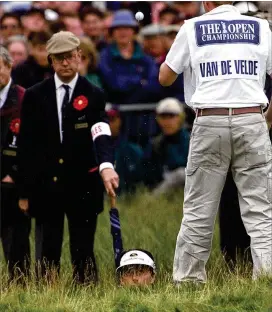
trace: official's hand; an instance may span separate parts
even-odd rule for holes
[[[27,212],[29,208],[29,203],[28,199],[19,199],[19,204],[18,202],[19,208],[23,211],[21,212],[27,213]]]
[[[116,189],[118,188],[119,184],[119,177],[117,173],[113,169],[109,168],[104,168],[106,169],[103,169],[101,173],[100,173],[103,180],[104,185],[108,195],[112,197],[116,197],[115,190]]]
[[[13,179],[8,175],[6,176],[2,179],[2,182],[9,183],[14,183]]]

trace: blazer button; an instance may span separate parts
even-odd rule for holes
[[[57,182],[58,178],[57,177],[53,177],[53,181],[56,182]]]
[[[61,157],[59,160],[59,164],[63,164],[64,162],[64,161]]]

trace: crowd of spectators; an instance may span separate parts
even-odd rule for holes
[[[185,1],[165,2],[133,1],[87,1],[81,2],[35,1],[33,2],[2,2],[0,9],[0,43],[7,48],[13,59],[12,80],[18,85],[28,88],[52,75],[53,71],[46,54],[46,43],[53,33],[63,30],[71,31],[80,38],[82,54],[80,73],[105,92],[107,102],[112,104],[114,108],[108,111],[112,131],[116,141],[117,171],[121,172],[121,185],[123,189],[143,181],[150,186],[157,187],[167,176],[167,172],[186,166],[189,142],[189,136],[186,131],[190,130],[194,117],[194,112],[184,104],[183,78],[181,74],[171,87],[162,87],[158,81],[159,68],[166,56],[184,20],[203,14],[201,2]],[[180,110],[177,114],[167,110],[156,114],[153,109],[134,110],[132,104],[157,103],[164,100],[171,109],[178,103]],[[133,15],[138,11],[144,12],[144,19],[138,22]],[[119,107],[123,104],[131,105],[131,110],[124,112]],[[255,14],[259,10],[255,5],[247,8]],[[175,130],[167,133],[172,126]],[[171,124],[176,122],[176,126]]]

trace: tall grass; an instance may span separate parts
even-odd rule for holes
[[[272,286],[267,279],[252,281],[250,267],[242,267],[231,273],[225,265],[219,250],[218,226],[216,226],[212,253],[207,267],[209,280],[203,289],[194,289],[187,285],[175,286],[172,282],[172,266],[176,237],[179,230],[182,216],[182,209],[183,193],[177,193],[157,198],[151,196],[142,189],[133,198],[127,197],[120,200],[118,206],[120,213],[124,246],[126,248],[143,248],[149,250],[154,254],[158,268],[157,281],[153,287],[141,289],[121,288],[116,285],[114,270],[114,262],[109,220],[108,206],[99,218],[95,247],[97,261],[99,268],[100,281],[98,287],[77,287],[72,285],[71,268],[67,234],[64,238],[61,276],[49,285],[44,282],[36,283],[33,276],[24,288],[14,284],[8,285],[5,264],[1,263],[0,306],[0,312],[93,312],[162,312],[166,311],[177,312],[193,311],[222,312],[252,311],[272,312]],[[33,246],[33,234],[31,238]]]

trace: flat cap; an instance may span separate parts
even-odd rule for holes
[[[159,102],[156,108],[156,113],[159,114],[169,114],[178,115],[184,112],[182,105],[176,98],[165,98]]]
[[[60,31],[52,36],[48,41],[46,45],[46,48],[48,55],[53,54],[58,54],[68,52],[73,50],[79,47],[80,43],[80,39],[71,32],[65,31]]]

